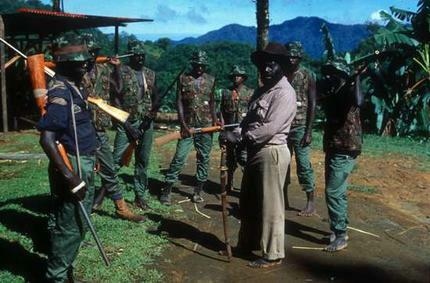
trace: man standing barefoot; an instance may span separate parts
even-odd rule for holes
[[[307,200],[305,207],[297,214],[301,216],[312,216],[315,212],[314,194],[315,186],[315,179],[313,169],[310,160],[310,145],[312,138],[312,125],[315,117],[316,97],[316,88],[315,81],[310,72],[300,65],[303,54],[303,49],[300,42],[290,42],[285,45],[288,52],[288,63],[285,75],[288,79],[290,83],[295,90],[297,98],[297,112],[288,137],[288,144],[291,154],[295,154],[297,176],[300,184],[303,190],[306,194]],[[284,187],[284,191],[285,205],[287,209],[289,208],[288,193],[288,187],[290,183],[290,174],[291,168],[289,165],[286,181]]]

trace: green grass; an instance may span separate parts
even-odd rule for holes
[[[358,185],[354,185],[350,184],[349,186],[348,184],[348,189],[353,191],[370,194],[373,194],[378,192],[377,188],[373,187],[374,186]]]
[[[47,174],[47,159],[37,160],[0,162],[0,249],[2,253],[0,261],[0,282],[25,282],[37,275],[42,275],[45,267],[48,238],[46,227],[49,202],[49,186]],[[103,263],[91,234],[87,233],[76,262],[75,271],[76,278],[89,282],[163,282],[163,275],[156,269],[155,260],[160,255],[168,242],[165,236],[150,232],[157,229],[160,223],[156,222],[160,217],[151,217],[143,224],[137,224],[117,219],[113,202],[106,199],[103,204],[101,214],[92,214],[92,219],[100,238],[111,261],[111,266],[107,268]],[[5,146],[1,146],[1,152],[14,152],[15,148],[19,150],[32,153],[41,151],[38,141],[38,137],[33,134],[26,133],[19,135],[13,134],[0,136]],[[150,201],[151,215],[170,215],[174,208],[169,208],[161,205],[153,196]],[[150,178],[160,179],[159,165],[157,153],[153,150],[149,172]],[[135,197],[130,185],[123,181],[125,199],[131,201]],[[133,167],[122,169],[121,174],[132,175]]]
[[[370,135],[366,134],[363,138],[362,154],[382,158],[387,155],[391,155],[395,154],[413,157],[417,160],[417,168],[424,171],[430,171],[430,142],[422,139],[421,140],[405,137],[385,137],[374,135]],[[322,149],[322,132],[318,131],[313,131],[312,148],[317,149]]]
[[[0,162],[0,282],[24,282],[43,272],[46,260],[47,240],[46,222],[49,203],[49,187],[47,173],[47,159],[37,160]],[[165,235],[151,232],[157,230],[161,216],[180,217],[174,212],[177,207],[161,206],[153,196],[150,200],[151,214],[159,217],[152,217],[144,224],[135,224],[115,218],[113,202],[106,200],[103,204],[102,213],[93,215],[93,220],[98,233],[112,263],[108,269],[104,266],[91,235],[88,232],[76,262],[76,274],[78,279],[90,282],[163,282],[163,275],[156,268],[155,262],[168,242]],[[425,170],[430,170],[430,163],[429,144],[405,138],[391,138],[365,135],[363,153],[382,158],[387,154],[395,154],[411,156],[419,161]],[[14,133],[0,136],[0,153],[14,152],[39,153],[42,151],[38,143],[38,137],[33,131],[20,134]],[[149,174],[150,178],[162,180],[159,165],[160,155],[176,146],[174,141],[152,152]],[[134,194],[130,184],[121,179],[124,190],[124,195],[127,200],[133,200]],[[367,193],[377,193],[375,188],[352,184],[351,190]],[[313,132],[313,148],[320,150],[322,146],[322,136],[320,132]],[[132,175],[133,167],[122,169],[121,174]],[[213,143],[218,143],[215,135]],[[160,131],[159,135],[167,133]]]

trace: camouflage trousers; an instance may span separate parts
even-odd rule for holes
[[[48,255],[46,276],[47,282],[65,282],[67,279],[67,273],[73,269],[73,263],[77,256],[81,242],[83,241],[87,229],[87,225],[76,201],[72,200],[65,181],[61,175],[60,176],[53,164],[49,164],[49,178],[51,190],[51,209],[48,221],[48,228],[50,235],[50,249]],[[87,192],[84,200],[82,201],[86,211],[90,216],[94,195],[94,176],[95,156],[81,156],[80,160],[81,164],[82,179],[87,185]],[[74,168],[77,168],[76,156],[69,155],[69,158]]]
[[[213,136],[212,134],[198,134],[193,137],[182,139],[178,141],[175,154],[170,164],[170,166],[165,176],[165,182],[170,183],[175,183],[178,179],[180,173],[186,161],[188,155],[191,150],[193,145],[197,152],[196,157],[197,161],[196,178],[197,182],[206,182],[208,176],[208,172],[210,153],[212,148]]]
[[[153,140],[153,124],[151,123],[150,127],[142,134],[135,149],[134,155],[135,157],[133,181],[134,189],[136,196],[142,199],[146,198],[148,191],[148,171],[150,158],[150,154],[152,146]],[[128,139],[125,131],[122,125],[118,123],[117,130],[114,142],[114,152],[113,150],[114,161],[118,171],[121,166],[120,164],[122,156],[129,144],[129,140]],[[138,120],[131,123],[133,127],[138,128],[141,122],[142,121]]]
[[[310,153],[311,149],[310,146],[304,147],[300,146],[300,142],[305,132],[305,127],[303,126],[292,128],[288,136],[288,146],[291,154],[295,156],[296,166],[296,172],[298,179],[300,185],[305,192],[313,192],[315,188],[315,181],[314,172],[310,160]],[[285,184],[284,189],[287,189],[289,184],[291,183],[291,167],[289,165]]]
[[[122,198],[122,193],[119,181],[115,164],[111,147],[109,143],[109,139],[107,133],[101,131],[97,131],[97,139],[99,143],[96,154],[97,161],[100,166],[98,173],[101,179],[101,186],[107,189],[109,197],[113,200],[117,200]]]
[[[354,167],[356,162],[356,158],[349,155],[327,152],[325,158],[325,192],[326,200],[330,222],[330,229],[336,234],[340,234],[346,232],[348,223],[347,210],[347,179]]]

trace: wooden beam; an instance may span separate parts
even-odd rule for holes
[[[5,59],[5,48],[4,44],[0,44],[0,82],[1,87],[0,91],[1,95],[2,115],[3,127],[3,131],[4,133],[8,132],[8,122],[7,101],[6,86]],[[0,37],[4,39],[5,35],[4,24],[2,16],[0,14]]]

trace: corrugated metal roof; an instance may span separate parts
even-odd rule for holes
[[[82,29],[112,26],[125,26],[126,23],[145,22],[154,21],[151,19],[114,17],[96,16],[92,15],[76,14],[35,9],[21,8],[16,13],[6,14],[2,15],[5,27],[5,33],[10,36],[28,34],[39,34],[43,36],[78,29]]]

